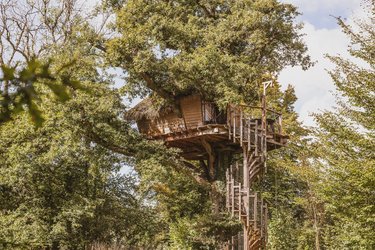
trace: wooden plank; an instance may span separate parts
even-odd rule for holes
[[[234,144],[236,142],[235,138],[236,140],[236,112],[234,109],[233,124],[233,140]]]
[[[201,97],[198,95],[194,95],[190,96],[181,98],[180,103],[180,105],[185,124],[186,124],[187,129],[190,129],[198,126],[203,125],[203,119],[202,108]]]
[[[260,229],[261,239],[263,236],[263,232],[264,234],[263,229],[264,226],[263,221],[264,215],[263,204],[263,200],[261,196],[260,201]]]
[[[227,193],[226,198],[226,207],[229,211],[230,204],[229,199],[230,183],[229,174],[229,169],[227,169],[226,172],[226,189]]]
[[[227,113],[227,118],[228,132],[228,136],[229,136],[228,138],[230,141],[231,137],[231,127],[232,115],[232,111],[230,107],[231,106],[228,106]]]
[[[235,197],[234,193],[235,194],[234,190],[235,192],[234,188],[235,184],[234,186],[235,181],[234,183],[234,178],[232,178],[232,184],[233,182],[231,195],[232,201],[232,216],[234,216],[235,202],[235,198],[234,195]]]
[[[238,200],[239,206],[238,204],[239,210],[239,219],[241,222],[242,207],[242,203],[241,188],[241,183],[239,183],[239,189],[238,196]]]
[[[243,111],[244,110],[240,109],[240,144],[242,148],[243,144],[243,129],[244,131],[243,126]]]
[[[254,141],[255,147],[255,156],[258,156],[258,121],[255,121],[255,143]]]
[[[250,153],[251,147],[251,127],[250,129],[251,125],[251,121],[249,117],[248,122],[248,140],[247,138],[248,142],[248,150]]]
[[[259,193],[255,192],[254,201],[254,212],[253,210],[254,216],[254,227],[255,229],[259,228],[257,226],[257,215],[258,217],[257,213],[258,194]]]
[[[213,179],[215,175],[215,152],[213,150],[212,146],[207,142],[205,138],[201,138],[201,141],[202,145],[206,151],[208,155],[208,165],[210,177]]]
[[[250,213],[249,209],[250,197],[250,190],[248,187],[246,197],[247,204],[246,209],[246,216],[247,214],[246,220],[246,224],[248,228],[250,225],[250,220],[249,216],[250,217],[249,213]]]

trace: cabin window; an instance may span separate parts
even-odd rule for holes
[[[226,117],[224,112],[219,110],[219,109],[215,103],[211,102],[203,101],[202,103],[202,107],[203,123],[206,124],[222,124],[226,123]]]

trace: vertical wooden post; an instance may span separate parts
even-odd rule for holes
[[[231,189],[231,192],[232,207],[230,208],[232,208],[231,211],[233,217],[235,212],[235,210],[234,212],[235,208],[235,188],[234,190],[235,184],[233,176],[232,179],[232,183],[233,183],[231,187],[232,191]]]
[[[247,137],[248,145],[248,151],[250,154],[251,146],[251,120],[249,117],[248,122],[248,130],[247,128],[248,134],[248,139]]]
[[[247,191],[246,196],[247,205],[248,204],[246,208],[246,224],[248,228],[250,225],[250,190],[248,187]]]
[[[265,153],[264,152],[264,137],[265,139],[264,131],[265,130],[261,129],[260,136],[260,148],[261,154]],[[262,156],[264,155],[262,155],[260,155]]]
[[[243,184],[244,188],[248,188],[249,186],[249,165],[247,159],[248,161],[248,152],[246,147],[243,147]]]
[[[258,214],[257,216],[258,202],[258,198],[257,194],[258,195],[256,191],[254,194],[254,212],[253,210],[254,214],[254,228],[257,229],[258,227],[257,222],[257,218]]]
[[[243,129],[244,131],[243,126],[243,111],[241,107],[240,110],[240,144],[242,148],[243,144]]]
[[[229,212],[230,204],[229,200],[230,194],[230,182],[229,169],[227,169],[226,172],[226,183],[227,181],[226,189],[227,193],[226,198],[226,207]]]
[[[248,238],[247,229],[246,225],[244,225],[243,230],[243,248],[244,250],[248,250],[248,243],[249,239]]]
[[[233,136],[232,134],[233,138],[233,142],[235,143],[236,135],[236,112],[234,108],[233,123]]]
[[[239,183],[238,188],[239,190],[238,195],[238,199],[239,207],[238,205],[239,215],[239,219],[241,222],[241,217],[242,213],[241,215],[242,209],[241,210],[242,206],[241,190],[241,183]]]
[[[255,147],[255,156],[258,156],[258,120],[256,120],[255,123],[255,141],[254,139]]]
[[[243,231],[243,249],[248,249],[248,237],[247,233],[248,223],[249,217],[248,219],[249,203],[248,195],[249,191],[249,184],[250,186],[249,179],[249,170],[248,155],[251,151],[248,151],[246,146],[242,146],[243,152],[243,188],[246,193],[247,193],[244,200],[245,213],[246,213],[245,221]]]
[[[264,243],[264,249],[266,249],[266,247],[268,239],[268,235],[267,231],[268,227],[268,206],[266,202],[265,204],[265,221],[264,226],[265,230]]]
[[[227,118],[228,134],[228,138],[230,141],[231,137],[231,109],[229,105],[227,107]]]
[[[263,201],[262,197],[260,197],[260,224],[261,238],[262,240],[264,233],[264,222],[263,220],[264,216]]]

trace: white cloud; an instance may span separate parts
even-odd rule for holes
[[[296,106],[296,108],[301,120],[307,125],[314,125],[313,120],[310,113],[325,109],[330,109],[334,104],[334,99],[332,92],[335,88],[327,72],[335,66],[325,57],[325,54],[335,55],[339,54],[347,56],[346,50],[349,42],[346,36],[342,33],[340,29],[326,30],[328,29],[316,29],[313,25],[306,23],[303,31],[306,35],[305,39],[307,47],[309,48],[309,53],[314,61],[317,61],[315,66],[304,72],[301,68],[287,68],[281,72],[279,79],[282,85],[292,84],[295,88],[298,99]]]
[[[296,6],[304,13],[313,13],[327,11],[335,11],[335,9],[337,13],[338,10],[343,11],[349,11],[349,12],[354,9],[359,5],[360,0],[282,0],[283,2],[287,2],[292,4]]]
[[[334,55],[339,55],[345,57],[349,57],[347,50],[350,43],[348,37],[343,33],[339,27],[332,29],[317,28],[309,22],[305,22],[305,26],[302,32],[306,34],[305,39],[306,44],[309,49],[309,54],[313,60],[317,62],[315,66],[304,72],[301,68],[294,68],[288,67],[281,72],[279,79],[281,83],[284,87],[291,83],[295,88],[298,99],[296,109],[299,114],[301,121],[305,124],[310,126],[315,124],[310,114],[321,110],[330,109],[335,105],[335,99],[333,95],[335,88],[333,83],[327,71],[333,69],[334,65],[324,56],[325,54]],[[362,18],[366,16],[364,11],[360,7],[357,0],[356,9],[352,9],[352,14],[347,21],[349,24],[353,24],[353,19],[358,17]],[[326,1],[315,1],[328,5],[342,1],[333,0],[328,3],[322,3]],[[351,5],[353,1],[346,0],[342,2]],[[305,1],[299,2],[306,2],[306,7],[313,8]]]

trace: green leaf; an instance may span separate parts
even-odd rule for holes
[[[15,79],[15,68],[13,67],[9,67],[5,65],[1,65],[2,72],[3,76],[3,80],[7,81],[11,81]]]
[[[70,99],[71,97],[68,92],[67,87],[61,84],[50,82],[46,82],[45,84],[49,87],[60,101],[64,102]]]

